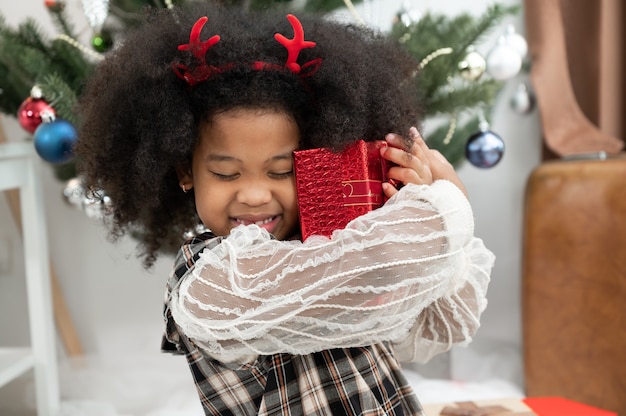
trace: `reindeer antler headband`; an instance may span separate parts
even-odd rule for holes
[[[235,67],[238,63],[231,63],[214,67],[206,62],[206,55],[210,48],[220,41],[220,35],[215,35],[204,41],[200,40],[201,31],[208,20],[206,16],[197,20],[192,28],[188,44],[182,44],[178,46],[178,50],[183,51],[190,50],[198,63],[191,69],[185,65],[178,63],[172,65],[176,75],[192,86],[202,82],[214,75],[225,72]],[[312,48],[316,46],[315,42],[304,40],[304,31],[300,21],[294,15],[288,14],[287,17],[295,34],[291,40],[279,33],[274,34],[274,38],[287,49],[288,55],[284,66],[262,61],[255,61],[248,64],[254,70],[282,70],[287,69],[303,77],[308,77],[314,74],[321,64],[322,58],[317,58],[299,66],[297,62],[300,51],[307,48]]]

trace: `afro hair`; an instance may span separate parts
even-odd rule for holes
[[[297,13],[307,41],[314,41],[317,46],[301,50],[298,63],[322,59],[318,70],[310,76],[302,77],[287,69],[257,70],[250,63],[259,62],[281,67],[285,65],[288,50],[273,38],[276,32],[290,38],[294,31],[284,13],[271,10],[248,12],[209,1],[169,10],[163,9],[151,13],[146,22],[125,37],[121,46],[109,52],[90,77],[79,100],[79,141],[76,148],[79,170],[88,188],[102,191],[112,199],[111,236],[118,237],[128,232],[137,233],[146,267],[152,266],[159,253],[174,253],[183,241],[183,234],[199,225],[193,195],[180,192],[176,169],[189,166],[193,149],[202,127],[211,121],[213,115],[238,107],[284,111],[292,115],[300,128],[301,149],[323,147],[339,150],[356,139],[380,140],[389,132],[406,133],[410,126],[419,126],[422,114],[416,74],[417,64],[401,47],[380,33],[362,27],[336,22],[317,14]],[[222,38],[206,52],[207,65],[228,69],[214,74],[201,83],[191,86],[176,74],[175,67],[185,67],[192,70],[197,62],[192,52],[179,50],[177,46],[188,43],[192,26],[202,16],[209,17],[200,37],[204,40],[216,34]]]

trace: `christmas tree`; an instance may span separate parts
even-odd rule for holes
[[[21,125],[31,134],[44,120],[64,120],[72,124],[79,123],[73,109],[84,81],[99,60],[105,56],[107,51],[123,38],[125,30],[142,23],[146,16],[145,9],[152,7],[176,7],[186,0],[166,0],[162,2],[150,0],[83,0],[84,13],[93,31],[90,45],[81,44],[66,14],[63,1],[46,0],[45,4],[58,30],[58,34],[52,38],[44,35],[34,20],[28,19],[13,29],[0,13],[0,112],[13,116],[17,115]],[[491,72],[485,59],[472,49],[504,16],[516,13],[519,8],[493,4],[479,18],[467,14],[451,17],[427,13],[419,18],[412,18],[411,10],[400,10],[388,36],[398,42],[420,62],[418,85],[425,99],[427,119],[441,117],[446,121],[436,130],[427,134],[429,146],[439,149],[455,166],[465,160],[468,137],[478,129],[502,85],[502,81],[519,71],[523,52],[506,68],[496,61]],[[247,9],[279,7],[291,12],[297,7],[320,12],[328,12],[347,5],[354,15],[355,10],[350,0],[310,0],[305,2],[270,0],[231,0],[226,2]],[[57,177],[63,181],[75,177],[74,164],[61,159],[53,161]]]
[[[398,21],[393,27],[390,36],[402,44],[415,57],[420,61],[420,70],[419,87],[425,98],[426,106],[426,119],[444,118],[445,122],[437,129],[428,133],[427,139],[429,147],[439,149],[454,166],[460,164],[465,158],[467,139],[486,122],[486,116],[502,86],[503,80],[511,77],[519,71],[514,61],[512,68],[491,76],[487,73],[487,63],[483,57],[474,50],[474,46],[506,15],[516,13],[519,7],[505,7],[495,4],[487,8],[482,16],[476,18],[467,14],[462,14],[451,18],[443,15],[427,14],[415,22],[406,19],[407,15],[400,15]],[[519,56],[512,59],[522,59],[525,52],[521,51]]]

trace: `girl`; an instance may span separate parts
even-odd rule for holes
[[[87,86],[80,107],[83,122],[77,151],[88,186],[105,192],[113,199],[112,234],[118,236],[129,230],[141,237],[147,268],[160,255],[181,244],[182,235],[201,226],[208,230],[182,244],[167,286],[165,301],[166,332],[163,347],[186,355],[206,415],[423,415],[421,407],[400,369],[400,360],[426,360],[456,344],[467,344],[478,327],[494,257],[473,234],[472,212],[454,168],[438,153],[429,149],[414,126],[420,119],[420,102],[414,91],[416,62],[381,36],[364,29],[334,23],[317,16],[285,16],[270,12],[247,14],[208,2],[187,9],[158,12],[101,64]],[[380,156],[394,163],[387,176],[403,186],[399,191],[388,182],[382,187],[389,200],[383,207],[358,218],[328,238],[314,236],[301,243],[293,163],[294,150],[323,147],[339,150],[357,139],[386,141]],[[406,136],[387,132],[408,132]]]

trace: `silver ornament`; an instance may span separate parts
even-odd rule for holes
[[[63,192],[64,200],[71,206],[78,209],[82,209],[82,202],[84,198],[85,192],[81,179],[77,177],[78,178],[73,178],[66,182],[65,189],[64,187]]]
[[[109,197],[101,191],[93,191],[95,192],[90,192],[85,195],[82,202],[83,206],[83,210],[86,216],[91,219],[99,220],[103,218],[110,210],[112,205],[110,197]]]
[[[109,0],[82,0],[83,11],[91,28],[96,32],[99,32],[107,17],[109,12]]]
[[[534,96],[525,83],[520,83],[517,88],[512,97],[510,101],[511,108],[515,111],[521,114],[526,114],[530,112],[534,109],[535,104],[535,100]]]
[[[194,237],[202,234],[209,231],[202,223],[198,223],[193,229],[188,230],[183,233],[183,238],[186,240],[190,239]]]
[[[462,77],[467,80],[472,81],[478,80],[484,73],[487,67],[486,62],[482,55],[477,52],[471,49],[466,56],[458,63],[458,68]]]
[[[93,219],[101,219],[111,211],[112,207],[112,200],[102,191],[89,191],[85,188],[81,176],[68,180],[62,194],[69,205],[83,211],[88,218]]]
[[[42,99],[43,97],[43,92],[40,86],[39,85],[35,85],[31,88],[30,93],[30,97],[34,99]]]
[[[421,19],[422,15],[420,11],[416,9],[412,8],[412,6],[409,1],[404,1],[402,7],[402,8],[398,14],[398,19],[405,27],[409,27],[417,22]]]

